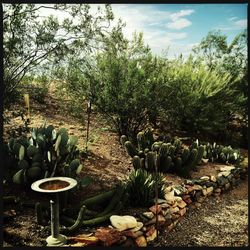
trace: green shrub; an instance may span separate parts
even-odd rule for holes
[[[217,69],[209,70],[201,63],[196,62],[190,57],[185,63],[180,59],[173,61],[166,70],[166,80],[171,90],[171,95],[165,99],[161,106],[163,111],[161,119],[173,124],[170,124],[172,128],[178,128],[185,131],[194,132],[212,133],[216,134],[225,130],[228,123],[229,115],[234,112],[236,108],[235,103],[235,91],[232,87],[231,79],[229,74],[222,74]]]
[[[152,173],[150,173],[142,169],[136,169],[138,170],[133,170],[130,174],[126,183],[126,191],[129,195],[129,199],[131,207],[132,206],[142,206],[144,207],[149,205],[153,203],[153,199],[155,198],[155,187],[156,179],[158,182],[158,194],[159,198],[163,198],[164,196],[164,191],[165,187],[164,176],[160,174],[156,175]]]

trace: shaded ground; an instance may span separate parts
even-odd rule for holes
[[[177,225],[172,231],[162,233],[159,238],[159,242],[154,244],[156,246],[180,247],[184,246],[215,247],[219,246],[230,247],[248,246],[248,180],[246,179],[236,188],[226,193],[222,194],[219,198],[211,197],[204,202],[201,207],[189,210],[182,220]]]

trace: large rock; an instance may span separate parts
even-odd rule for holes
[[[222,166],[224,167],[220,167],[220,171],[223,171],[221,172],[225,171],[229,172],[234,169],[236,168],[233,166]]]
[[[177,207],[173,207],[175,208],[170,208],[170,212],[171,214],[176,213],[180,212],[179,211],[179,208]]]
[[[122,234],[118,230],[110,228],[106,227],[108,228],[100,227],[102,228],[97,229],[95,233],[95,237],[96,237],[101,241],[103,246],[110,246],[114,244],[119,242],[122,238]]]
[[[160,225],[164,224],[165,220],[164,216],[160,215],[158,215],[158,221],[159,225]],[[156,216],[153,217],[155,218],[153,218],[149,221],[144,224],[146,225],[156,224]]]
[[[153,226],[149,227],[146,233],[147,238],[146,236],[147,243],[148,242],[153,241],[157,236],[157,231],[155,227],[156,226]]]
[[[180,216],[180,214],[179,213],[176,213],[172,214],[172,221],[173,221],[177,220]]]
[[[139,247],[147,247],[147,241],[145,237],[143,236],[139,236],[139,237],[135,239],[136,246]]]
[[[156,214],[157,211],[159,215],[159,213],[160,213],[162,209],[160,205],[155,206],[157,205],[154,205],[148,209],[153,213]]]
[[[216,177],[215,176],[211,176],[210,179],[212,182],[216,182]]]
[[[194,190],[198,191],[203,189],[201,185],[196,184],[193,186],[193,190]]]
[[[83,234],[78,235],[73,237],[68,237],[68,243],[72,246],[97,246],[100,241],[96,236],[92,236]]]
[[[131,229],[130,230],[130,231],[135,232],[139,231],[143,226],[143,223],[142,222],[138,222],[136,227]]]
[[[123,235],[127,237],[136,238],[137,238],[143,235],[143,232],[141,231],[134,232],[131,230],[127,230],[129,231],[123,231]]]
[[[166,193],[164,197],[167,202],[167,203],[171,204],[174,203],[175,199],[174,192],[174,190],[171,191],[167,193]]]
[[[167,203],[165,203],[161,204],[161,206],[162,210],[166,210],[171,206]]]
[[[177,204],[179,208],[183,208],[187,206],[186,202],[183,200],[182,200],[177,203]]]
[[[110,218],[111,223],[113,227],[114,227],[119,231],[124,231],[124,230],[133,228],[137,227],[137,219],[136,221],[135,217],[129,215],[121,216],[116,215],[112,215]]]
[[[211,186],[212,187],[208,187],[207,190],[207,195],[211,195],[213,191],[214,188]]]
[[[175,195],[179,196],[183,194],[187,191],[185,187],[186,186],[181,185],[177,185],[173,188],[174,190]]]
[[[143,215],[149,219],[152,219],[154,217],[154,213],[152,212],[144,212]]]
[[[204,180],[209,181],[210,179],[210,177],[208,176],[203,176],[199,178],[202,180]]]
[[[158,197],[157,202],[157,204],[162,204],[166,203],[166,200],[164,199],[159,199]],[[156,201],[156,199],[154,199],[154,204]]]
[[[180,216],[184,216],[185,212],[186,214],[187,209],[185,207],[179,210],[179,212]]]

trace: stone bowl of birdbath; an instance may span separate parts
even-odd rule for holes
[[[47,178],[41,179],[32,183],[31,188],[33,190],[37,192],[45,193],[53,195],[53,199],[50,200],[51,214],[51,235],[46,239],[47,245],[48,246],[61,246],[67,243],[67,237],[59,233],[59,193],[61,193],[69,190],[73,188],[77,185],[77,181],[75,179],[67,177],[50,177],[52,178]]]

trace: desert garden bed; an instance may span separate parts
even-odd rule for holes
[[[163,173],[166,188],[164,197],[158,200],[159,206],[158,212],[159,236],[163,230],[172,230],[178,223],[183,218],[190,208],[202,207],[202,202],[212,195],[217,196],[237,185],[247,172],[245,167],[230,168],[233,164],[201,161],[198,167],[190,171],[190,177],[179,176],[175,173]],[[124,146],[120,144],[118,136],[114,133],[106,129],[100,129],[100,125],[105,128],[106,124],[99,121],[92,123],[92,131],[98,131],[98,138],[93,137],[93,142],[89,144],[89,151],[85,154],[80,153],[79,158],[83,168],[78,176],[79,180],[87,176],[91,178],[91,182],[81,188],[78,188],[72,191],[68,202],[72,207],[77,206],[83,201],[100,194],[107,193],[118,186],[121,182],[125,182],[130,174],[133,172],[135,167],[133,159],[128,157],[128,152],[126,153]],[[112,210],[108,217],[102,222],[98,224],[89,224],[83,225],[73,232],[68,234],[67,246],[85,246],[89,245],[106,246],[110,245],[131,246],[138,246],[153,245],[156,237],[156,210],[155,203],[151,202],[149,206],[132,206],[128,204],[119,208],[118,211]],[[4,203],[5,216],[4,217],[4,242],[5,246],[46,246],[46,239],[50,234],[50,216],[48,210],[45,215],[46,221],[42,223],[38,221],[35,206],[37,202],[49,204],[49,197],[44,194],[39,194],[31,191],[30,186],[20,188],[20,185],[11,183],[5,183],[3,187],[5,196],[10,196],[15,198]],[[62,124],[67,128],[69,137],[77,135],[82,138],[83,128],[75,121],[70,124],[67,121],[67,117],[58,117],[54,120],[48,116],[48,121],[56,124],[55,128],[59,130]],[[127,216],[131,216],[137,221],[131,227],[123,231],[117,230],[110,220],[111,215]],[[33,128],[40,125],[43,116],[38,117],[35,113],[31,120]],[[93,209],[100,213],[108,206],[110,200],[105,203],[94,206]],[[17,124],[17,121],[12,121],[10,125],[5,127],[5,136],[8,138],[6,131]],[[241,152],[246,161],[242,166],[247,166],[247,150]],[[224,175],[217,177],[223,167],[225,168]],[[82,149],[84,147],[84,141],[80,138],[79,143]],[[80,208],[74,217],[75,221]],[[188,146],[183,144],[184,148],[188,148]],[[115,198],[114,194],[110,199]],[[58,123],[58,120],[64,121]],[[139,226],[137,229],[132,228]],[[122,218],[117,218],[122,221]]]
[[[187,179],[171,174],[164,174],[168,185],[165,199],[159,199],[158,212],[159,236],[162,230],[171,231],[183,217],[190,208],[195,208],[201,206],[203,201],[211,195],[217,196],[229,190],[239,183],[247,173],[246,168],[236,168],[224,164],[210,163],[203,163],[197,170],[191,173],[191,178]],[[156,206],[154,204],[148,208],[136,207],[127,207],[116,214],[123,215],[129,215],[137,219],[137,223],[142,221],[143,225],[138,231],[128,229],[121,231],[115,229],[108,220],[100,226],[85,226],[80,228],[72,235],[68,237],[68,246],[75,246],[97,245],[104,246],[112,245],[129,246],[141,246],[152,245],[156,237],[156,229],[155,220]],[[34,209],[28,205],[34,203],[38,200],[46,202],[48,198],[44,195],[38,195],[28,190],[22,192],[19,196],[23,197],[22,202],[24,203],[8,204],[4,207],[8,214],[5,218],[4,237],[6,246],[46,246],[45,238],[50,234],[50,226],[46,226],[38,225]],[[74,203],[79,202],[79,197],[89,197],[88,190],[91,190],[92,184],[82,191],[78,190],[74,191],[73,196]],[[13,186],[12,189],[6,189],[6,196],[12,195],[18,192],[19,186]],[[97,195],[100,191],[95,192]]]

